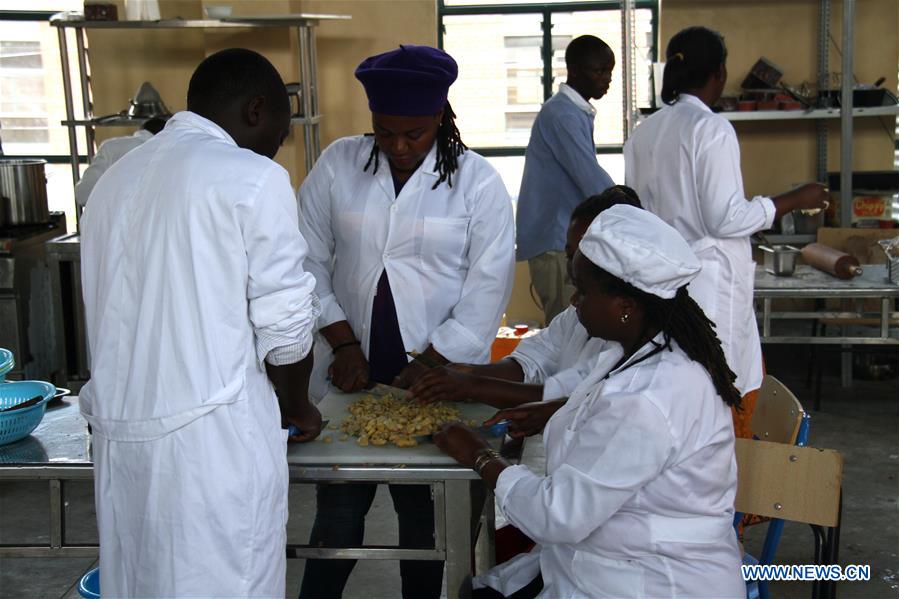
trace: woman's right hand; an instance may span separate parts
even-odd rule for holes
[[[361,390],[369,384],[370,367],[359,345],[350,345],[337,350],[328,371],[333,385],[345,392],[355,392]]]
[[[563,406],[567,399],[554,400],[529,403],[517,407],[502,410],[484,422],[485,427],[505,420],[509,422],[508,434],[514,438],[530,436],[542,432],[546,424],[555,412]]]
[[[451,366],[429,369],[410,389],[412,393],[412,398],[425,403],[442,402],[459,402],[468,400],[472,398],[472,389],[475,377]]]

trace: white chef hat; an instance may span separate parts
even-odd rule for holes
[[[641,290],[665,299],[672,299],[679,288],[691,282],[700,270],[699,260],[684,239],[677,231],[650,212],[628,205],[615,205],[599,214],[589,227],[579,244],[581,253],[600,268]]]

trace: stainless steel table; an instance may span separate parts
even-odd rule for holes
[[[471,470],[451,463],[448,458],[438,456],[435,448],[424,449],[406,465],[377,457],[388,453],[372,452],[372,464],[353,459],[351,464],[339,464],[328,460],[328,452],[335,447],[318,441],[308,445],[291,445],[287,451],[291,484],[366,482],[388,482],[392,484],[426,484],[431,486],[435,502],[435,549],[401,549],[397,547],[371,546],[347,548],[321,548],[304,545],[288,545],[288,557],[309,558],[326,558],[440,560],[446,561],[446,579],[449,597],[468,597],[470,593],[472,533],[472,489],[480,485],[480,478]],[[65,482],[75,480],[91,480],[93,475],[90,440],[86,423],[78,411],[77,397],[64,398],[61,404],[50,408],[38,428],[28,437],[16,443],[0,447],[0,481],[25,480],[48,480],[50,495],[50,544],[44,546],[0,544],[0,557],[94,557],[98,555],[98,546],[68,544],[64,532],[64,500]],[[494,502],[488,492],[484,505],[481,530],[484,550],[480,552],[479,569],[493,566]]]
[[[899,295],[899,285],[887,281],[885,265],[863,265],[863,275],[849,280],[842,280],[805,265],[797,266],[794,276],[786,277],[774,276],[760,267],[756,267],[754,296],[761,303],[760,322],[763,343],[797,343],[851,345],[899,345],[899,337],[891,335],[890,327],[899,326],[899,313],[895,309],[895,302]],[[875,318],[879,328],[878,334],[869,336],[804,336],[777,334],[772,331],[772,321],[779,319],[830,319],[832,324],[856,324],[863,318]],[[836,310],[776,311],[772,309],[773,300],[779,298],[806,299],[879,299],[879,310],[875,312]]]
[[[49,407],[41,423],[31,435],[13,444],[0,446],[0,481],[47,481],[49,488],[49,514],[50,532],[49,545],[16,545],[0,542],[0,557],[95,557],[99,554],[98,545],[68,544],[65,538],[65,483],[69,481],[91,481],[93,476],[90,442],[86,423],[78,412],[77,398],[65,398]]]
[[[328,429],[322,434],[332,436],[330,444],[320,441],[310,444],[289,446],[288,459],[291,482],[353,483],[364,482],[380,482],[394,484],[425,484],[430,485],[435,509],[435,549],[402,549],[398,547],[371,546],[335,549],[296,545],[287,546],[291,557],[335,559],[381,559],[442,560],[446,562],[446,581],[449,598],[468,597],[471,593],[473,530],[473,509],[480,524],[482,549],[479,553],[478,570],[485,570],[494,565],[494,542],[495,524],[493,495],[486,492],[480,478],[470,469],[460,466],[430,443],[403,449],[391,446],[358,447],[353,437],[341,441],[339,432]],[[347,406],[362,395],[355,394],[330,393],[318,404],[324,418],[330,420],[332,427],[338,425],[347,414]],[[494,408],[478,404],[457,404],[463,420],[482,420],[497,412]]]

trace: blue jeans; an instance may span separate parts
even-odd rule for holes
[[[374,499],[377,484],[329,484],[317,485],[317,510],[309,542],[313,547],[357,547],[363,545],[365,517]],[[429,485],[388,485],[399,523],[399,544],[401,548],[434,549],[434,507]],[[299,599],[339,599],[357,560],[325,560],[311,559],[306,562]],[[442,588],[444,563],[439,561],[400,560],[403,599],[439,599]]]

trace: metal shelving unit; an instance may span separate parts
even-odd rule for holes
[[[351,19],[349,15],[318,14],[308,13],[251,17],[234,17],[218,20],[100,21],[86,21],[79,15],[75,16],[70,13],[58,13],[49,21],[58,31],[66,110],[66,119],[60,123],[68,128],[73,181],[77,183],[80,177],[78,154],[77,128],[84,127],[86,134],[88,162],[92,161],[95,151],[95,128],[105,126],[140,126],[146,119],[94,117],[91,95],[86,29],[214,29],[295,27],[298,34],[299,71],[303,116],[293,117],[291,123],[304,127],[305,165],[308,172],[321,152],[319,126],[321,119],[318,102],[315,29],[321,21]],[[78,75],[81,85],[81,117],[76,117],[72,86],[72,74],[68,56],[67,29],[74,31],[78,60]]]
[[[842,111],[838,108],[825,108],[821,109],[790,111],[783,111],[779,110],[767,111],[721,112],[720,115],[731,121],[763,121],[786,120],[810,120],[833,119],[842,118]],[[892,106],[852,108],[852,118],[888,116],[894,116],[899,115],[899,105]]]

